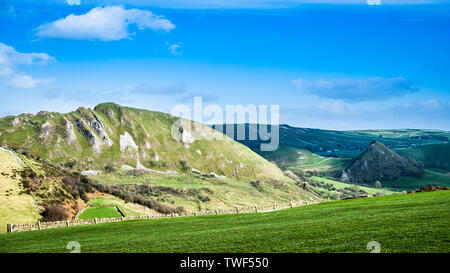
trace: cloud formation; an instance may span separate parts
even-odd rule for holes
[[[407,94],[417,92],[421,90],[410,81],[402,77],[389,78],[375,77],[369,78],[360,80],[354,79],[334,79],[328,80],[322,79],[318,79],[314,81],[310,81],[299,78],[291,81],[294,86],[301,91],[310,94],[314,94],[321,97],[332,99],[338,99],[347,101],[356,102],[387,99],[393,97],[401,97]]]
[[[168,32],[176,26],[163,16],[154,14],[150,11],[138,9],[126,9],[121,6],[109,6],[105,7],[95,7],[86,14],[78,15],[71,14],[66,17],[47,24],[42,25],[37,28],[36,36],[44,38],[56,38],[80,40],[97,40],[106,41],[119,40],[129,38],[132,34],[128,31],[129,26],[135,24],[139,30],[150,29],[156,31],[163,31]]]
[[[66,0],[66,3],[69,5],[81,5],[81,0]]]
[[[176,56],[180,56],[184,53],[178,49],[182,48],[180,47],[182,46],[178,43],[179,44],[173,44],[168,47],[169,50],[172,55]]]
[[[17,51],[12,47],[3,43],[0,43],[0,82],[1,82],[11,87],[18,88],[34,88],[38,84],[43,83],[47,83],[51,81],[51,79],[42,79],[34,78],[24,73],[18,72],[16,70],[18,66],[23,65],[45,65],[55,60],[54,58],[45,53],[21,53]]]

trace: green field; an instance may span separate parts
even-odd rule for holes
[[[69,241],[76,241],[80,243],[82,252],[363,252],[369,252],[366,247],[369,242],[376,241],[380,243],[382,252],[450,252],[450,231],[448,227],[450,218],[450,191],[395,195],[331,202],[265,213],[251,214],[217,215],[147,220],[129,221],[8,234],[0,234],[0,252],[68,252],[66,246]]]
[[[450,187],[450,175],[446,174],[442,174],[442,173],[427,169],[424,176],[422,178],[410,177],[402,177],[396,180],[382,182],[383,187],[386,187],[393,190],[414,190],[422,188],[428,185],[442,186],[445,187],[445,186]]]
[[[328,178],[320,177],[316,177],[314,176],[310,178],[313,179],[311,180],[326,182],[324,183],[330,184],[339,189],[351,187],[357,187],[362,190],[366,192],[370,195],[372,195],[383,192],[385,194],[392,194],[395,192],[389,190],[381,189],[370,187],[363,186],[336,181]],[[319,190],[323,190],[325,189],[321,189]]]
[[[94,198],[89,201],[88,206],[83,212],[78,215],[79,220],[80,219],[107,218],[122,217],[118,211],[117,212],[116,205],[120,209],[125,216],[134,216],[145,215],[145,213],[132,208],[123,202],[124,201],[117,198],[109,197],[99,196]]]

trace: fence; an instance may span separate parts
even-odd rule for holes
[[[195,212],[176,213],[159,215],[153,215],[133,216],[114,218],[100,218],[80,220],[81,219],[71,220],[47,222],[39,222],[23,224],[17,224],[7,223],[7,233],[26,231],[50,229],[55,228],[75,226],[93,224],[115,222],[130,220],[147,219],[151,219],[168,218],[188,216],[210,215],[215,214],[225,214],[248,213],[254,213],[271,211],[281,209],[291,208],[315,203],[319,203],[316,201],[302,201],[298,202],[292,202],[285,204],[274,204],[258,206],[241,207],[237,207],[230,209],[224,209],[210,210]]]

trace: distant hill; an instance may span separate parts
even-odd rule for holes
[[[450,136],[450,131],[413,129],[379,130],[341,131],[294,127],[284,124],[279,125],[279,149],[272,151],[260,151],[260,144],[268,141],[262,140],[258,132],[252,131],[258,128],[258,124],[238,124],[245,126],[246,134],[246,139],[242,140],[235,135],[235,140],[245,145],[269,161],[274,162],[282,169],[310,171],[315,171],[333,177],[339,177],[342,171],[352,159],[357,157],[366,150],[374,139],[382,143],[390,149],[394,149],[407,158],[411,157],[418,161],[423,161],[426,166],[441,168],[450,164],[450,160],[445,152],[450,145],[447,140]],[[249,135],[257,133],[257,140],[249,140]],[[444,148],[440,153],[438,147]],[[270,132],[272,125],[268,125]],[[427,147],[434,148],[429,150]],[[437,152],[437,156],[433,155]]]
[[[394,152],[378,141],[373,141],[365,152],[353,160],[349,166],[341,173],[341,181],[355,183],[373,184],[377,181],[389,181],[397,179],[403,176],[420,177],[424,174],[424,170],[423,163],[406,159]]]
[[[435,168],[445,170],[449,173],[450,171],[450,144],[440,144],[426,145],[415,147],[406,148],[400,149],[396,149],[395,151],[406,158],[413,158],[418,161],[422,161],[427,168]]]

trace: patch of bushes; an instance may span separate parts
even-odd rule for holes
[[[113,164],[109,163],[105,165],[104,170],[105,168],[105,173],[111,173],[117,171],[117,169]]]
[[[255,187],[258,191],[263,192],[264,190],[262,186],[262,182],[258,181],[251,181],[250,184],[251,186]]]
[[[21,172],[22,184],[25,193],[30,194],[35,192],[39,190],[42,184],[42,175],[40,178],[35,172],[28,168],[26,168]]]
[[[89,201],[89,199],[86,195],[86,193],[91,193],[95,191],[95,189],[91,184],[91,183],[87,177],[80,175],[73,175],[71,176],[67,176],[63,177],[62,181],[64,185],[68,188],[70,193],[75,200],[79,197],[85,201]]]
[[[66,220],[68,217],[67,211],[65,207],[61,205],[54,205],[44,208],[46,209],[42,212],[43,220],[47,222],[52,221],[59,221]]]
[[[205,195],[200,194],[196,197],[202,202],[209,202],[210,200],[210,198],[209,197]]]

